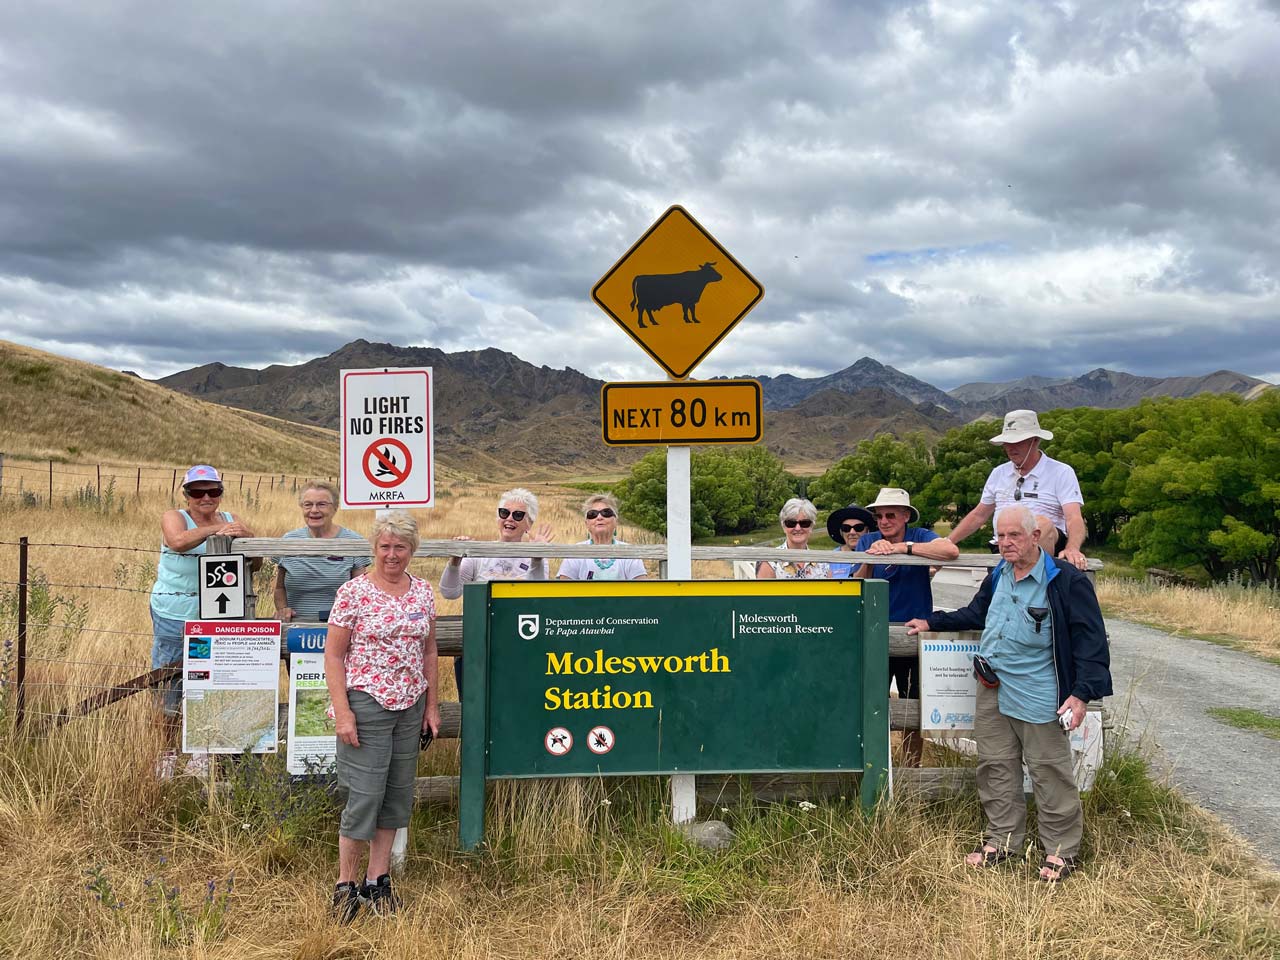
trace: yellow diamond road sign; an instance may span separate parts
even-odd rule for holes
[[[670,207],[592,289],[592,297],[670,376],[683,380],[763,296],[764,290],[757,280],[679,205]]]

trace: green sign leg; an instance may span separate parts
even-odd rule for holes
[[[862,808],[868,812],[874,807],[888,781],[890,756],[888,691],[889,683],[888,619],[889,601],[887,581],[868,580],[864,582],[863,683],[863,710],[864,764],[860,793]]]
[[[484,831],[488,730],[489,590],[489,584],[470,584],[464,587],[463,639],[464,661],[461,745],[461,758],[459,804],[459,841],[462,850],[471,851],[483,841]]]

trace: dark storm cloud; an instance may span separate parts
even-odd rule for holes
[[[868,354],[946,387],[969,379],[1078,374],[1100,364],[1159,375],[1227,367],[1274,377],[1280,361],[1270,330],[1280,321],[1280,126],[1273,93],[1280,85],[1280,25],[1271,3],[839,4],[797,1],[785,4],[385,3],[338,5],[45,4],[0,10],[0,336],[154,375],[213,360],[257,366],[321,355],[356,337],[468,350],[496,344],[532,361],[615,377],[654,376],[657,370],[587,299],[592,285],[670,202],[684,202],[766,286],[767,297],[697,372],[826,373]]]

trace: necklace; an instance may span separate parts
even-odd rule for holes
[[[610,559],[604,560],[593,558],[593,563],[602,571],[609,569],[614,565],[615,561],[614,559]],[[611,537],[611,545],[616,545],[617,542],[616,537]],[[594,541],[589,539],[586,543],[594,543]]]

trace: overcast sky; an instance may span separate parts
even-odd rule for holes
[[[670,204],[682,203],[765,285],[767,295],[694,373],[824,375],[868,355],[947,389],[968,380],[1079,374],[1099,365],[1145,375],[1199,374],[1222,368],[1280,381],[1280,16],[1276,2],[883,2],[602,3],[506,0],[333,3],[0,3],[0,337],[153,377],[211,361],[255,367],[319,357],[356,338],[458,350],[497,346],[534,363],[572,367],[604,379],[662,379],[662,373],[590,299],[590,288]]]

